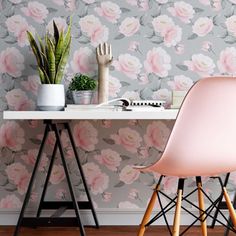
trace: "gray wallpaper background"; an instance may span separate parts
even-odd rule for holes
[[[53,18],[62,28],[66,26],[69,16],[73,15],[73,33],[72,47],[64,82],[66,88],[74,73],[78,72],[87,73],[96,78],[95,47],[105,40],[112,44],[114,61],[110,69],[110,98],[121,97],[140,99],[165,99],[168,107],[171,103],[171,90],[188,90],[192,84],[203,76],[219,74],[232,75],[236,74],[236,50],[234,46],[236,41],[235,8],[236,1],[232,0],[199,0],[185,1],[151,0],[122,0],[118,1],[82,0],[42,0],[35,1],[13,0],[0,0],[0,102],[1,116],[4,110],[34,110],[39,79],[37,75],[35,58],[30,51],[25,34],[28,29],[42,36],[46,29],[50,29],[50,23]],[[145,208],[151,193],[151,188],[158,175],[141,174],[131,168],[132,164],[146,165],[159,158],[172,127],[174,121],[130,121],[83,121],[73,122],[73,130],[81,159],[96,207],[101,208]],[[0,208],[19,208],[22,202],[40,141],[42,139],[43,125],[40,121],[5,121],[1,118],[0,127]],[[65,176],[58,158],[51,178],[47,198],[56,200],[69,198],[69,193],[65,183]],[[52,150],[54,138],[51,136],[44,158],[31,201],[35,205],[38,199],[48,164],[49,155]],[[71,155],[71,150],[64,134],[64,146],[73,180],[79,198],[84,198],[84,193],[78,174],[74,168],[74,161]],[[176,193],[176,178],[166,177],[162,188],[172,195]],[[203,180],[210,196],[219,185],[212,187],[212,179]],[[233,173],[228,187],[233,191],[236,179]],[[188,180],[188,187],[195,186],[194,180]],[[87,139],[86,133],[92,135]],[[125,139],[130,135],[132,140]],[[85,144],[79,140],[86,140]]]

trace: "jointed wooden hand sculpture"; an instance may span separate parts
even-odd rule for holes
[[[110,44],[104,43],[103,44],[99,44],[99,45],[96,49],[96,56],[98,64],[98,102],[100,103],[107,102],[109,96],[108,92],[109,80],[109,65],[111,64],[112,60],[112,49]]]

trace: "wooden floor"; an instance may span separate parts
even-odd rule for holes
[[[86,227],[86,232],[87,236],[136,236],[138,227],[132,226],[113,226],[115,227],[107,226],[103,226],[98,229]],[[20,232],[19,236],[80,236],[79,229],[75,228],[42,228],[34,229],[22,228]],[[159,226],[154,226],[147,229],[145,236],[165,236],[169,235],[165,227]],[[208,231],[208,236],[224,236],[224,227],[216,227],[214,230],[210,229]],[[12,236],[13,234],[14,227],[0,227],[0,236]],[[194,227],[184,235],[189,236],[200,236],[201,232],[199,227]],[[229,236],[235,235],[234,233],[230,233]]]

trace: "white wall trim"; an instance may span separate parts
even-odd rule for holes
[[[145,209],[117,209],[107,208],[101,209],[101,208],[96,210],[98,218],[100,225],[139,225],[143,216]],[[0,209],[0,226],[7,225],[16,225],[17,220],[19,215],[19,210],[5,209]],[[90,210],[81,210],[82,220],[85,225],[94,225],[94,223],[91,212]],[[186,213],[187,212],[182,211],[181,216],[181,225],[187,225],[193,222],[193,217]],[[167,217],[170,223],[173,222],[174,211],[170,211],[167,215]],[[35,216],[35,211],[27,210],[25,216]],[[166,225],[162,217],[156,223],[156,225]],[[68,216],[74,216],[74,212],[71,210],[69,210],[63,215]],[[43,212],[42,216],[48,216],[54,212],[50,210]],[[200,213],[196,210],[191,210],[196,216]],[[226,216],[228,215],[227,211],[223,211]],[[155,211],[153,215],[154,216],[159,211]],[[211,219],[209,219],[209,224],[211,223]]]

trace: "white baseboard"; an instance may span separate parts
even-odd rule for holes
[[[102,209],[96,209],[98,219],[101,226],[102,225],[139,225],[142,219],[145,209],[117,209],[106,208]],[[17,220],[19,215],[19,211],[13,210],[0,209],[0,226],[7,225],[16,225]],[[94,223],[91,212],[90,210],[82,210],[81,212],[82,220],[84,225],[94,225]],[[182,210],[181,217],[181,225],[187,225],[191,224],[193,220],[192,216],[183,211]],[[173,222],[174,211],[170,211],[167,215],[167,217],[170,223]],[[154,225],[166,225],[162,216]],[[74,212],[71,210],[69,210],[63,215],[68,216],[74,216]],[[34,216],[35,212],[27,210],[25,216]],[[48,211],[41,216],[47,216],[54,212],[52,211]],[[199,212],[195,210],[191,210],[192,213],[197,216]],[[208,219],[208,224],[211,224],[211,219]],[[158,213],[158,211],[153,213],[153,216]],[[225,211],[224,215],[228,215],[227,211]]]

